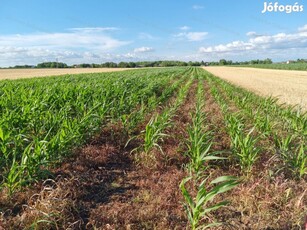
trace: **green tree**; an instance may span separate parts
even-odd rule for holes
[[[227,63],[228,62],[224,59],[220,59],[219,64],[220,65],[226,65]]]

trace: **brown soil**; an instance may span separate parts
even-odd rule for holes
[[[224,118],[221,109],[210,92],[210,87],[207,82],[204,84],[205,100],[205,106],[204,111],[206,114],[207,122],[209,125],[209,129],[213,132],[212,137],[213,135],[213,143],[214,141],[213,149],[217,151],[229,151],[230,149],[230,139],[227,133],[225,124],[224,123]]]

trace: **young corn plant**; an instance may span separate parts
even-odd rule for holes
[[[179,186],[185,201],[184,205],[190,226],[192,230],[200,229],[204,229],[217,226],[221,224],[217,222],[208,223],[208,216],[210,212],[218,209],[226,205],[226,201],[215,203],[213,201],[216,196],[229,190],[236,186],[238,182],[236,178],[229,176],[223,176],[209,182],[209,176],[206,176],[207,162],[211,160],[219,160],[224,158],[216,156],[216,154],[211,152],[212,141],[210,140],[211,134],[206,128],[205,123],[205,114],[202,112],[203,108],[203,91],[202,84],[198,84],[197,99],[195,112],[192,118],[192,123],[188,130],[189,135],[187,156],[189,157],[190,161],[188,169],[191,176],[183,179]]]
[[[284,137],[278,137],[276,134],[274,137],[274,142],[277,149],[279,153],[283,155],[284,154],[290,151],[294,146],[293,142],[296,137],[296,135],[292,134],[290,134]]]
[[[259,131],[266,136],[274,137],[273,138],[277,152],[285,162],[285,168],[290,170],[297,177],[302,178],[306,172],[305,169],[306,162],[304,158],[306,155],[306,144],[302,146],[303,145],[298,143],[306,143],[307,127],[307,118],[306,113],[303,113],[301,109],[296,106],[286,106],[277,104],[277,98],[270,97],[268,98],[263,98],[253,94],[239,87],[223,82],[223,81],[213,77],[211,81],[222,87],[230,98],[232,98],[239,107],[244,110],[255,123],[255,125]],[[249,98],[249,103],[241,103],[239,98],[246,98],[247,95]],[[288,133],[285,137],[281,137],[285,131]]]
[[[151,149],[155,147],[159,148],[162,153],[162,149],[159,144],[163,139],[163,138],[167,136],[167,135],[163,133],[166,127],[170,126],[170,120],[168,119],[168,115],[166,112],[163,117],[164,119],[158,116],[156,116],[150,120],[146,126],[144,134],[144,151],[147,155],[151,150]]]
[[[47,79],[32,79],[0,82],[0,157],[0,171],[1,179],[0,188],[5,187],[12,191],[29,181],[39,179],[43,169],[48,169],[52,164],[61,160],[75,147],[82,144],[100,130],[101,125],[111,121],[122,120],[127,130],[136,123],[139,117],[130,114],[143,103],[145,108],[149,107],[153,109],[156,105],[155,100],[159,98],[158,103],[165,101],[181,84],[189,76],[190,70],[184,69],[170,69],[166,70],[150,70],[125,73],[91,74],[60,77],[51,77]],[[171,76],[177,76],[179,80],[175,83],[174,87],[168,87],[175,78]],[[142,110],[138,115],[144,118]],[[163,94],[166,89],[167,93]]]
[[[196,185],[196,195],[194,198],[189,191],[186,185],[190,180],[191,182],[192,177],[184,178],[180,184],[180,188],[182,193],[185,200],[184,206],[186,211],[189,223],[192,230],[200,229],[204,229],[221,225],[221,223],[216,222],[210,223],[206,223],[206,220],[210,212],[218,209],[224,206],[229,202],[224,201],[217,203],[213,202],[214,198],[219,194],[226,192],[238,185],[238,180],[231,176],[221,176],[210,182],[208,182],[208,177],[204,178],[199,185]]]
[[[294,177],[296,177],[300,179],[304,177],[307,172],[307,152],[305,143],[301,143],[299,146],[295,147],[292,142],[295,137],[293,136],[295,135],[289,135],[284,138],[281,138],[281,140],[276,139],[278,140],[275,141],[279,152],[283,160],[284,160],[285,166],[288,169],[293,173]]]
[[[211,135],[210,131],[208,131],[204,125],[205,121],[205,114],[201,111],[203,107],[199,101],[197,104],[195,113],[192,118],[192,123],[188,130],[189,137],[187,146],[188,150],[186,154],[189,158],[190,162],[188,166],[191,174],[195,174],[197,178],[206,168],[206,162],[210,160],[226,159],[221,157],[216,156],[216,152],[211,152],[212,141],[209,140]]]
[[[13,193],[15,191],[21,187],[22,185],[22,179],[23,169],[18,163],[15,159],[15,157],[14,156],[10,169],[9,167],[9,172],[8,172],[4,182],[3,185],[5,187],[8,189],[8,194],[10,197]]]
[[[256,115],[255,122],[255,126],[260,130],[261,130],[264,135],[269,136],[271,134],[274,127],[274,125],[272,124],[270,116],[266,115],[263,117],[258,115],[257,117]]]
[[[253,164],[255,163],[259,156],[259,152],[260,150],[257,146],[258,139],[252,136],[254,129],[253,127],[246,135],[244,131],[244,126],[241,119],[233,115],[229,114],[226,116],[228,132],[231,139],[231,143],[233,151],[235,157],[238,161],[240,165],[242,171],[247,174],[251,172]]]
[[[10,136],[10,132],[4,131],[0,126],[0,153],[2,156],[0,158],[0,173],[2,169],[2,168],[6,163],[6,162],[10,160],[10,154],[9,150],[10,140],[9,141]]]
[[[286,159],[286,162],[290,167],[295,176],[296,176],[300,179],[304,177],[307,173],[307,147],[303,142],[298,148],[293,155]]]
[[[171,120],[172,118],[175,114],[177,110],[182,103],[185,98],[188,89],[191,84],[191,79],[179,92],[176,100],[172,106],[168,108],[166,108],[162,114],[154,116],[148,123],[146,126],[144,132],[143,130],[144,136],[144,150],[145,154],[148,154],[152,149],[152,148],[156,147],[162,152],[163,152],[161,147],[158,143],[163,141],[163,138],[167,136],[164,132],[167,128],[171,126]]]
[[[204,163],[206,162],[206,158],[209,154],[209,151],[211,147],[212,143],[209,142],[209,133],[207,133],[204,129],[203,125],[205,118],[201,113],[200,110],[200,106],[197,106],[196,111],[192,119],[192,124],[188,129],[189,138],[188,143],[188,147],[187,156],[188,156],[190,160],[190,165],[189,163],[190,168],[194,173],[198,174],[200,171],[205,169],[205,167]]]
[[[253,137],[252,134],[254,130],[254,128],[253,127],[246,135],[242,130],[238,130],[234,137],[232,137],[233,150],[235,155],[239,162],[241,169],[244,173],[249,174],[252,170],[252,168],[254,164],[259,157],[259,153],[260,149],[261,148],[257,147],[258,138]]]

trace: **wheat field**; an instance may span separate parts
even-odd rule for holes
[[[70,74],[92,73],[109,72],[122,71],[127,69],[123,68],[74,68],[70,69],[69,68],[65,69],[0,69],[0,80],[7,79],[13,79],[26,78],[39,77],[52,76]]]
[[[263,96],[273,96],[278,98],[280,103],[285,103],[288,105],[297,105],[306,111],[307,109],[307,72],[303,71],[296,71],[264,69],[232,67],[205,67],[206,70],[219,77],[237,85],[243,87],[256,93]]]

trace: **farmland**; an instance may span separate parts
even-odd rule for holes
[[[122,68],[115,68],[117,69],[111,68],[69,68],[63,69],[0,69],[0,80],[7,79],[17,79],[24,78],[43,77],[60,75],[71,74],[92,73],[110,72],[121,71],[126,70]]]
[[[255,64],[245,65],[245,67],[259,68],[268,69],[288,70],[295,70],[306,71],[307,69],[307,63],[303,62],[304,63],[290,63],[288,64],[284,63],[280,63],[264,64]]]
[[[307,109],[307,72],[303,71],[291,71],[281,70],[261,69],[237,67],[233,68],[225,67],[206,67],[207,70],[212,73],[221,78],[239,86],[243,87],[256,93],[263,96],[271,96],[275,97],[279,99],[279,103],[284,103],[289,106],[296,106],[296,105],[306,111]]]
[[[213,226],[217,229],[286,229],[301,229],[307,210],[306,156],[307,116],[291,107],[281,106],[274,97],[263,97],[225,81],[200,68],[186,67],[133,70],[110,73],[97,73],[14,80],[4,80],[0,82],[0,153],[1,192],[0,197],[0,227],[7,229],[194,229]],[[298,92],[301,84],[297,84]]]

